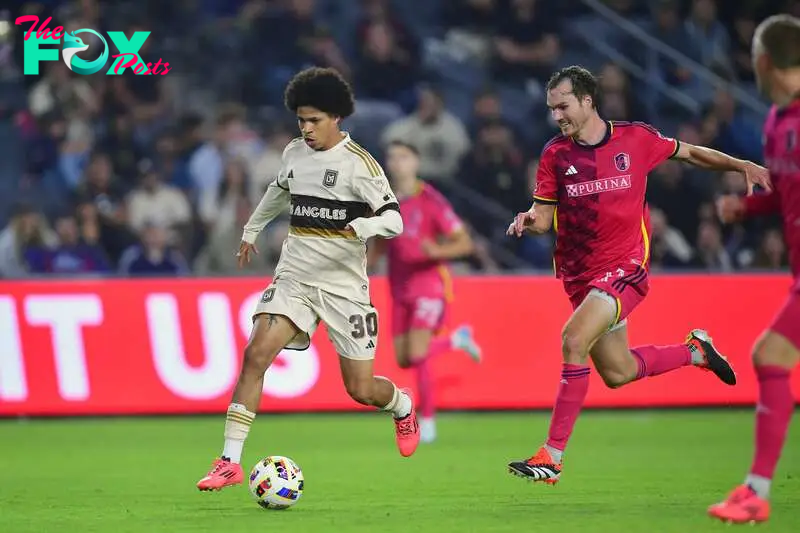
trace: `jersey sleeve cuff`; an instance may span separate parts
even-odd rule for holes
[[[400,210],[399,204],[395,202],[393,202],[384,205],[377,210],[376,210],[374,215],[379,216],[383,213],[390,210],[394,210],[399,212]]]
[[[544,197],[542,196],[535,195],[533,196],[535,203],[550,205],[556,205],[559,203],[557,199]]]
[[[680,142],[678,139],[674,139],[675,146],[673,151],[669,157],[670,159],[675,157],[678,153],[680,149]]]

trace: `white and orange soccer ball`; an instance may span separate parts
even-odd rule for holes
[[[302,495],[304,487],[304,478],[300,467],[290,458],[282,456],[269,456],[259,461],[252,469],[249,478],[249,489],[252,496],[260,506],[269,509],[286,509],[295,505]]]

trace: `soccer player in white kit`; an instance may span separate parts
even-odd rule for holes
[[[371,304],[366,266],[366,241],[372,237],[392,238],[402,233],[403,224],[397,199],[382,169],[375,159],[340,129],[340,121],[355,111],[351,86],[334,70],[314,67],[298,73],[288,84],[285,94],[285,106],[296,114],[302,136],[291,141],[283,152],[281,169],[245,226],[238,254],[240,265],[248,261],[252,253],[258,253],[254,243],[261,230],[286,209],[290,210],[289,237],[285,240],[272,284],[266,289],[254,312],[254,327],[245,351],[242,369],[227,412],[224,447],[208,474],[196,484],[199,490],[215,490],[244,481],[244,474],[240,464],[244,443],[259,406],[265,372],[283,348],[305,350],[320,320],[325,323],[339,358],[343,381],[347,392],[355,401],[393,414],[397,447],[406,458],[415,452],[421,436],[410,392],[398,389],[389,379],[373,375],[373,362],[377,346],[378,312]]]

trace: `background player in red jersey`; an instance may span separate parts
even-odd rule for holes
[[[434,420],[435,407],[430,364],[433,357],[455,349],[465,351],[476,362],[480,360],[481,350],[474,340],[470,326],[457,327],[451,334],[437,335],[443,327],[452,290],[450,276],[446,261],[469,255],[473,249],[472,240],[447,200],[430,185],[418,179],[419,159],[417,150],[412,145],[394,141],[388,148],[387,166],[394,191],[398,197],[405,230],[399,239],[385,240],[379,238],[371,249],[370,262],[374,263],[384,251],[387,255],[389,280],[393,303],[391,319],[396,358],[401,368],[414,368],[416,372],[420,414],[420,436],[422,442],[432,442],[436,435]]]
[[[742,173],[750,186],[769,182],[766,170],[750,162],[738,160],[720,152],[666,138],[644,123],[611,123],[600,118],[596,107],[597,81],[589,71],[575,66],[557,71],[547,85],[547,104],[562,133],[544,146],[538,171],[533,208],[517,215],[507,232],[519,236],[524,232],[545,233],[555,222],[557,234],[555,259],[557,273],[575,310],[562,331],[563,369],[547,441],[531,459],[509,463],[509,472],[537,481],[556,483],[562,471],[562,455],[588,390],[589,355],[606,385],[614,389],[636,380],[693,365],[712,371],[721,381],[732,386],[737,381],[732,367],[715,349],[706,331],[692,330],[684,343],[667,346],[644,346],[629,348],[625,319],[648,293],[649,217],[645,198],[647,174],[668,158],[675,158],[703,168]]]
[[[783,15],[768,18],[759,25],[753,38],[753,63],[759,90],[774,103],[765,124],[765,158],[775,186],[774,193],[744,197],[723,197],[718,202],[718,211],[723,222],[733,222],[746,217],[779,212],[782,216],[784,233],[788,248],[794,283],[785,304],[775,317],[772,323],[755,344],[752,356],[759,387],[755,429],[755,451],[750,470],[743,484],[735,488],[724,501],[710,507],[708,511],[712,517],[735,523],[761,522],[767,520],[770,514],[769,497],[771,481],[783,447],[794,406],[789,374],[800,360],[800,225],[800,117],[800,19]]]

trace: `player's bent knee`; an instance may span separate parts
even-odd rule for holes
[[[602,373],[601,376],[606,386],[611,389],[616,389],[621,387],[631,381],[630,377],[622,373],[618,372],[610,371],[612,372],[605,371],[607,372]]]
[[[586,360],[588,356],[589,343],[585,336],[567,329],[562,334],[562,354],[565,362],[575,364],[583,364]]]
[[[766,331],[759,337],[754,346],[752,352],[752,358],[754,366],[778,366],[790,369],[796,366],[800,357],[800,353],[788,339],[772,331]]]

